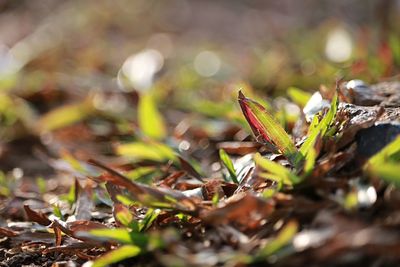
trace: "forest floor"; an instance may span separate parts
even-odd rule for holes
[[[121,1],[119,5],[105,1],[67,1],[64,5],[48,0],[44,4],[0,2],[1,15],[0,34],[6,41],[0,48],[0,266],[346,266],[397,266],[400,262],[400,155],[400,35],[373,28],[360,29],[358,24],[378,21],[368,14],[371,5],[360,5],[360,10],[347,25],[305,9],[295,1],[293,5],[223,1],[171,1],[169,5],[151,1]],[[319,6],[324,13],[341,7],[334,3]],[[239,10],[242,20],[236,22]],[[384,18],[381,26],[388,27]],[[338,43],[345,46],[335,50]]]

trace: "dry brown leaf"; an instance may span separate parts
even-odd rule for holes
[[[46,215],[41,212],[38,212],[31,209],[30,208],[28,205],[24,205],[24,209],[26,213],[26,214],[30,220],[38,223],[44,226],[47,226],[51,224],[51,222],[47,217]]]

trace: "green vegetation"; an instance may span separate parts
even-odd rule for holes
[[[400,81],[400,22],[395,1],[338,3],[331,1],[310,3],[307,7],[299,1],[276,3],[269,1],[126,1],[71,1],[64,2],[0,1],[0,19],[6,27],[0,27],[0,141],[0,261],[6,266],[168,266],[396,266],[399,261],[400,163]]]

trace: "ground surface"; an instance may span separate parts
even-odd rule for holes
[[[397,266],[400,262],[400,163],[400,84],[398,75],[400,68],[400,45],[397,1],[308,1],[307,6],[293,1],[171,1],[167,5],[162,1],[47,1],[35,4],[31,1],[0,1],[0,242],[0,266],[106,266],[110,264],[117,266]]]

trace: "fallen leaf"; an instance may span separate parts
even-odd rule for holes
[[[48,219],[46,215],[41,212],[37,212],[31,209],[30,208],[28,205],[24,205],[24,209],[29,219],[40,224],[44,226],[47,226],[51,224],[52,222]]]

